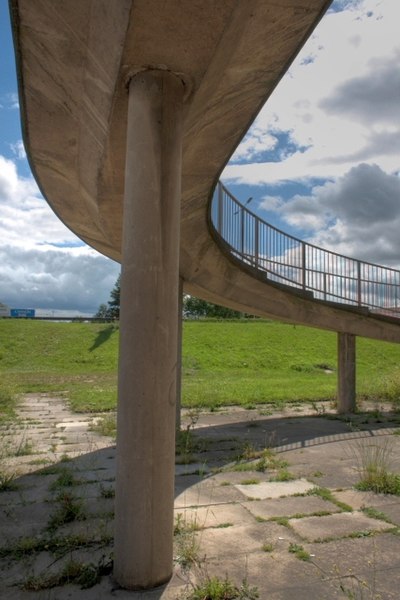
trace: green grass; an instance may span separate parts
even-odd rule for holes
[[[279,404],[297,401],[334,400],[336,392],[336,374],[325,374],[325,367],[336,370],[336,334],[304,327],[260,320],[242,321],[185,321],[183,328],[183,405],[187,407],[202,407],[211,409],[230,404],[255,407],[262,403]],[[116,407],[117,356],[119,332],[115,324],[75,323],[57,323],[37,321],[0,319],[0,419],[12,413],[15,393],[38,392],[51,392],[64,393],[75,411],[107,411]],[[379,399],[387,398],[393,401],[400,401],[400,345],[357,338],[357,355],[358,395]]]
[[[16,396],[9,388],[4,386],[4,381],[0,385],[0,425],[10,420],[14,415],[14,410],[16,402]],[[1,363],[1,358],[0,359],[0,365]],[[1,352],[0,356],[1,357]]]

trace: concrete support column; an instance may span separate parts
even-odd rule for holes
[[[356,406],[356,352],[355,335],[346,333],[338,333],[338,380],[337,409],[338,413],[344,413],[355,412]]]
[[[121,285],[120,342],[117,432],[117,460],[114,577],[121,586],[128,589],[148,589],[162,584],[171,578],[173,555],[173,516],[175,460],[175,424],[178,305],[180,206],[183,84],[179,78],[168,72],[153,70],[138,74],[130,81],[127,132]]]
[[[178,314],[178,324],[177,369],[176,398],[176,430],[179,431],[181,426],[181,399],[182,377],[182,339],[183,317],[183,279],[179,277]]]

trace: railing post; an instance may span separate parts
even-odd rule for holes
[[[361,306],[361,264],[359,260],[357,262],[357,302],[358,306]]]
[[[323,274],[323,291],[324,299],[326,302],[327,292],[327,274],[325,271]]]
[[[258,268],[259,266],[259,221],[258,217],[255,217],[255,226],[254,237],[255,257],[255,267]]]
[[[301,242],[301,263],[302,283],[302,287],[304,291],[306,288],[306,247],[305,242]]]
[[[223,221],[223,190],[221,182],[218,182],[218,232],[222,237]]]
[[[241,223],[240,225],[241,231],[240,235],[241,239],[241,253],[243,257],[244,255],[244,209],[242,206],[240,209],[240,217]]]

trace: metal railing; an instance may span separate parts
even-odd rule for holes
[[[289,235],[264,221],[245,207],[219,182],[216,187],[211,205],[211,221],[215,231],[233,256],[265,276],[267,280],[312,293],[315,299],[346,304],[358,307],[366,307],[377,313],[400,318],[400,271],[351,258],[320,248]]]

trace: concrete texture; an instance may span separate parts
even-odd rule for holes
[[[245,576],[251,586],[257,586],[261,600],[345,599],[351,591],[355,597],[397,599],[400,582],[400,538],[399,534],[400,498],[356,491],[353,486],[358,481],[357,460],[353,444],[389,443],[392,451],[392,470],[400,472],[400,436],[394,434],[399,428],[399,418],[382,407],[377,424],[373,415],[356,415],[352,421],[329,418],[329,407],[324,417],[304,406],[265,416],[256,411],[233,410],[200,415],[193,435],[207,442],[198,464],[207,464],[209,473],[177,474],[175,489],[175,524],[180,533],[175,536],[173,577],[167,585],[149,592],[129,592],[118,588],[107,567],[113,550],[115,449],[111,441],[87,429],[96,415],[77,416],[70,413],[62,400],[48,396],[28,395],[22,404],[19,424],[1,430],[2,439],[7,437],[9,453],[23,430],[33,435],[40,429],[43,445],[32,448],[29,456],[1,457],[0,473],[17,470],[16,490],[0,492],[0,597],[13,600],[122,599],[180,600],[189,593],[194,583],[210,576],[228,577],[239,584]],[[261,451],[267,439],[276,440],[276,456],[289,462],[287,469],[298,478],[293,482],[270,482],[288,485],[285,497],[250,500],[245,492],[248,487],[269,486],[269,479],[277,474],[277,469],[236,471],[234,458],[248,444]],[[94,566],[103,565],[99,582],[89,589],[82,589],[82,584],[65,583],[50,589],[28,591],[21,588],[24,581],[37,586],[50,574],[58,574],[71,558]],[[68,493],[83,503],[83,519],[62,523],[49,531],[49,519],[60,509],[60,493]],[[68,428],[64,429],[68,451],[64,456],[51,450],[52,435],[66,422],[77,424],[81,437],[70,443]],[[328,501],[316,495],[295,495],[299,480],[328,488],[332,496]],[[197,562],[184,568],[183,559],[191,543],[197,547]],[[59,478],[67,470],[73,474],[75,485],[62,487]],[[300,547],[309,554],[309,560],[301,561],[293,551]],[[362,511],[367,508],[376,508],[378,519]],[[343,511],[340,502],[350,505],[352,512]],[[86,440],[87,452],[80,451],[82,440]],[[43,423],[36,416],[40,413],[46,417]],[[247,486],[239,482],[260,481]]]
[[[342,414],[345,413],[355,412],[356,408],[356,339],[354,335],[346,333],[339,333],[337,341],[338,361],[338,374],[337,403],[338,413]]]
[[[180,210],[182,149],[182,107],[184,87],[180,78],[164,70],[151,70],[136,75],[130,80],[125,183],[123,236],[123,255],[121,277],[120,328],[117,420],[118,424],[115,538],[115,575],[119,584],[128,589],[146,589],[165,583],[172,576],[176,401],[176,370],[178,351],[178,298]],[[135,168],[143,160],[143,168]]]

